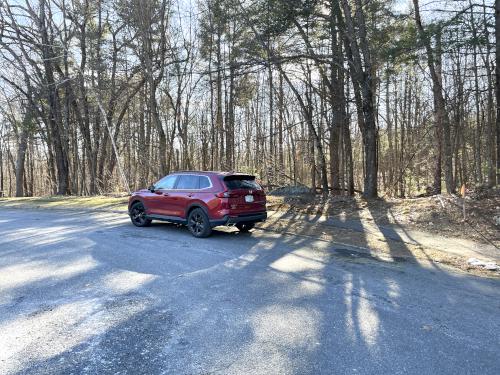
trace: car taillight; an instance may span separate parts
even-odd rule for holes
[[[222,192],[215,194],[216,197],[221,198],[232,198],[237,197],[237,195],[229,192],[230,191],[226,191]]]

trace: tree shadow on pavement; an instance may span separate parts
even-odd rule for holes
[[[209,239],[195,239],[184,230],[172,226],[158,225],[151,228],[136,228],[127,222],[118,221],[110,223],[89,217],[81,229],[63,233],[54,245],[49,235],[40,238],[47,243],[38,245],[29,238],[17,240],[20,253],[15,255],[0,244],[0,266],[14,267],[47,258],[49,277],[28,279],[25,283],[2,289],[0,311],[10,313],[0,324],[3,333],[2,346],[9,348],[1,365],[9,373],[190,374],[212,373],[307,374],[358,373],[448,373],[465,372],[498,373],[500,365],[497,355],[500,305],[494,303],[500,296],[499,282],[448,272],[433,273],[416,262],[401,263],[379,260],[371,254],[359,254],[354,249],[312,237],[299,231],[293,235],[256,231],[250,235],[220,229]],[[76,267],[84,259],[91,261],[88,269]],[[74,267],[66,278],[57,272]],[[49,222],[40,224],[41,232],[51,226]],[[17,343],[11,347],[7,346],[9,338]]]

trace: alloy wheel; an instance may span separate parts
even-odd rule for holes
[[[144,207],[141,205],[135,205],[132,210],[131,213],[131,217],[135,224],[142,225],[144,224],[146,220]]]
[[[195,214],[191,215],[189,225],[192,232],[197,235],[201,234],[204,230],[205,226],[204,219],[200,213],[193,213]]]

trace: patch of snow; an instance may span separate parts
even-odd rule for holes
[[[475,267],[479,267],[488,270],[495,271],[500,270],[500,266],[498,265],[494,262],[489,262],[480,260],[476,258],[469,258],[467,262],[470,265]]]

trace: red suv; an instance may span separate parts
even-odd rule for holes
[[[133,224],[140,227],[149,226],[153,220],[159,220],[183,224],[187,226],[191,233],[196,237],[206,237],[210,235],[213,227],[221,225],[234,225],[241,231],[246,232],[253,228],[256,222],[264,221],[267,217],[266,206],[266,197],[262,188],[255,180],[255,176],[230,172],[201,172],[187,171],[170,174],[148,188],[133,193],[129,200],[129,214]]]

